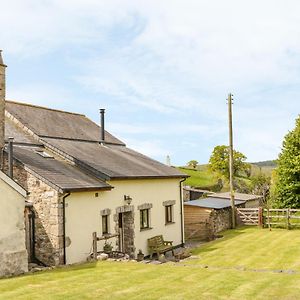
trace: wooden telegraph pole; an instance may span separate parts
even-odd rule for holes
[[[232,228],[234,229],[236,226],[236,219],[235,214],[236,216],[235,209],[234,193],[233,180],[233,138],[232,119],[232,95],[231,92],[228,96],[228,104],[229,124],[229,165],[230,185],[230,198],[231,202],[232,218]]]

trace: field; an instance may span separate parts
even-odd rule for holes
[[[184,184],[187,185],[202,188],[204,189],[213,185],[216,184],[216,179],[214,178],[212,173],[208,170],[207,166],[203,165],[204,166],[200,166],[195,170],[189,168],[183,167],[179,167],[179,171],[180,170],[184,173],[189,175],[190,177],[185,180]]]
[[[178,263],[168,263],[160,265],[147,264],[132,262],[99,262],[62,268],[9,279],[0,280],[0,299],[120,299],[300,299],[300,231],[294,230],[273,229],[270,233],[267,229],[249,228],[226,231],[223,238],[205,244],[194,250],[192,258]]]

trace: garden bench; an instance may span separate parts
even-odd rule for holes
[[[152,258],[154,253],[156,253],[158,257],[161,254],[163,254],[171,250],[174,257],[174,248],[172,245],[173,241],[166,241],[164,240],[162,235],[158,235],[148,239],[148,245],[150,257]]]

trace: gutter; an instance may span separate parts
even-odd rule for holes
[[[65,221],[65,199],[72,193],[68,192],[63,196],[62,200],[63,208],[63,263],[65,266],[66,262],[66,238]]]
[[[180,185],[179,183],[180,191],[180,206],[181,222],[181,243],[183,247],[184,245],[184,223],[183,206],[183,200],[182,183],[187,179],[185,178],[181,180],[180,181]]]

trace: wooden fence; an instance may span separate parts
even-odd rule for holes
[[[239,224],[248,225],[254,225],[264,227],[270,227],[268,228],[274,227],[285,228],[290,229],[294,227],[300,226],[300,209],[289,209],[291,208],[283,209],[264,209],[261,207],[257,208],[236,208],[237,216],[237,220]]]

